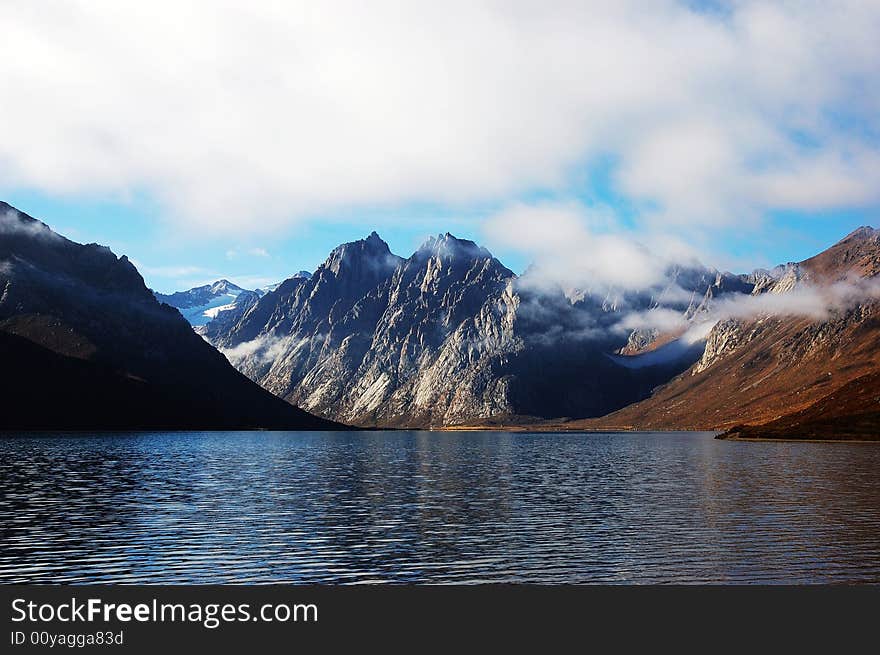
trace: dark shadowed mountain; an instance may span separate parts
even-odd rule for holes
[[[117,258],[108,248],[94,244],[79,245],[51,231],[47,226],[0,201],[0,359],[4,363],[0,387],[0,429],[132,429],[143,428],[202,429],[260,428],[313,429],[338,427],[273,397],[232,368],[223,356],[196,334],[175,308],[158,303],[126,256]]]
[[[490,418],[523,421],[562,416],[580,417],[600,415],[645,397],[657,386],[692,364],[702,353],[701,344],[676,350],[676,355],[636,366],[613,355],[636,338],[618,326],[623,311],[656,307],[660,297],[675,297],[665,305],[684,314],[693,313],[712,295],[750,292],[755,285],[745,279],[699,268],[671,271],[670,284],[677,293],[659,287],[640,294],[593,294],[542,283],[535,273],[517,277],[482,247],[447,234],[429,239],[408,259],[395,256],[375,232],[369,238],[337,247],[310,279],[292,278],[228,321],[208,323],[204,333],[241,371],[277,395],[322,416],[362,425],[407,426],[455,425]],[[629,350],[636,352],[651,343],[657,335],[643,334]]]

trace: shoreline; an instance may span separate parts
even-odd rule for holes
[[[398,432],[426,432],[447,433],[451,432],[494,433],[526,433],[551,435],[558,434],[637,434],[654,433],[658,434],[699,433],[714,434],[713,438],[720,441],[749,442],[769,443],[774,442],[789,443],[858,444],[880,444],[880,438],[870,439],[846,438],[776,437],[764,436],[760,437],[726,436],[725,431],[716,429],[680,429],[586,428],[543,427],[533,428],[521,426],[478,427],[474,426],[411,428],[386,428],[376,427],[333,430],[311,429],[257,428],[219,429],[215,428],[199,429],[186,428],[180,429],[159,428],[63,429],[42,428],[32,429],[0,429],[0,437],[21,436],[42,436],[48,434],[60,436],[103,435],[125,434],[178,433],[184,434],[203,433],[253,432],[257,433],[288,432],[349,432],[353,433]]]
[[[832,444],[836,443],[855,444],[880,444],[880,439],[854,439],[850,438],[840,439],[827,439],[807,438],[785,437],[746,437],[730,436],[726,437],[721,435],[714,437],[720,441],[753,442],[759,442],[766,443],[771,442],[794,443],[828,443]]]

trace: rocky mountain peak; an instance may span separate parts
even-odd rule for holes
[[[416,256],[426,257],[436,257],[443,260],[458,259],[493,259],[492,254],[486,249],[469,240],[458,238],[448,232],[429,237],[416,252]]]
[[[51,231],[46,225],[0,202],[0,356],[4,374],[0,389],[3,405],[0,420],[1,428],[126,429],[219,429],[323,427],[329,425],[273,397],[238,374],[222,356],[193,331],[177,310],[159,303],[126,256],[117,258],[105,245],[75,243]]]
[[[234,292],[240,292],[244,290],[226,279],[221,279],[208,286],[210,293],[215,294]]]
[[[880,237],[880,231],[870,226],[861,226],[846,236],[838,243],[840,244],[853,241],[861,241]]]
[[[866,226],[862,226],[825,251],[800,263],[815,282],[830,282],[853,277],[872,277],[880,273],[880,230]]]
[[[5,202],[0,201],[0,234],[3,238],[8,251],[24,248],[30,251],[37,244],[41,246],[39,250],[43,252],[47,248],[58,249],[66,244],[73,245],[68,240],[54,232],[44,223],[18,210]],[[90,247],[95,244],[88,246],[80,246],[83,248]],[[0,250],[0,255],[4,254]]]
[[[398,265],[403,259],[392,254],[387,243],[374,231],[367,238],[343,244],[334,249],[316,273],[329,272],[335,277],[339,277],[347,272],[357,274],[365,272],[380,273],[386,273]]]

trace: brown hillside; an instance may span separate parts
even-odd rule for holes
[[[600,418],[566,423],[566,429],[726,429],[744,424],[773,424],[778,433],[793,429],[805,422],[830,430],[840,424],[842,434],[849,417],[864,411],[863,390],[869,389],[880,369],[880,316],[877,302],[867,302],[836,312],[829,320],[818,321],[802,318],[763,317],[747,321],[725,321],[714,328],[709,344],[718,348],[718,355],[710,358],[707,366],[696,365],[656,390],[650,398]],[[826,251],[800,264],[811,284],[826,284],[854,276],[872,277],[880,271],[880,231],[862,227]]]

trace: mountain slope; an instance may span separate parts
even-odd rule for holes
[[[195,334],[176,309],[158,303],[126,256],[118,259],[108,248],[92,244],[82,246],[56,234],[43,224],[0,201],[0,354],[4,361],[1,429],[199,428],[332,428],[333,424],[310,415],[271,396],[233,369],[221,354]]]
[[[723,434],[721,438],[784,438],[836,440],[880,440],[880,373],[876,372],[858,377],[805,408],[764,424],[735,426]]]
[[[827,438],[835,437],[834,425],[840,425],[840,434],[845,434],[849,416],[869,412],[870,407],[852,397],[866,387],[880,369],[880,315],[874,280],[880,270],[880,231],[862,227],[819,255],[789,267],[786,275],[779,278],[777,292],[783,294],[798,288],[819,288],[838,296],[849,288],[849,301],[831,306],[828,316],[817,318],[765,315],[747,319],[731,319],[718,323],[710,332],[703,358],[692,367],[656,391],[649,399],[598,419],[569,424],[570,428],[723,429],[750,424],[754,426],[767,425],[766,434],[814,437],[820,429]],[[761,432],[758,426],[747,429],[751,435]]]

